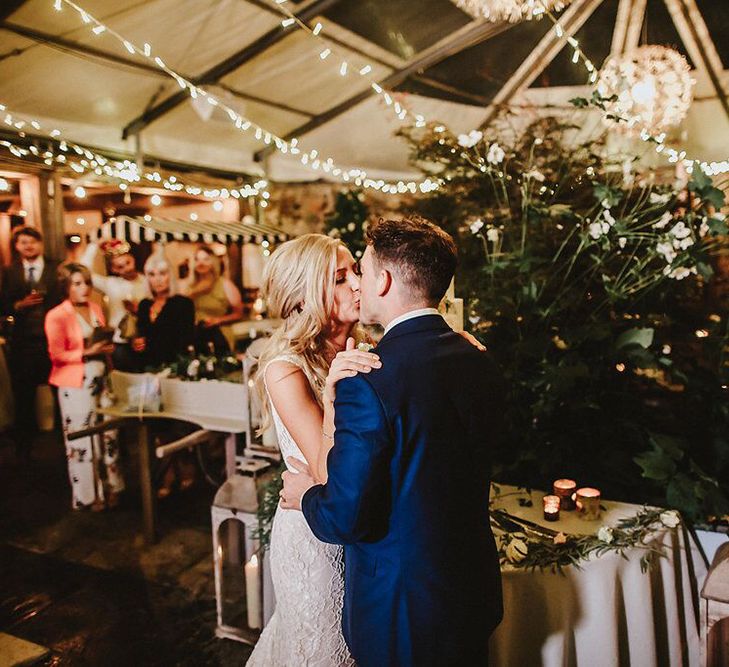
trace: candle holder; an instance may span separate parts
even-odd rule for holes
[[[543,512],[544,520],[552,522],[559,520],[560,504],[561,500],[559,496],[555,495],[547,495],[543,497]]]
[[[599,490],[594,488],[581,488],[576,491],[574,498],[579,518],[591,521],[596,520],[600,518],[600,505],[601,495]]]
[[[577,488],[575,481],[570,479],[558,479],[553,484],[553,493],[560,498],[560,509],[566,511],[571,511],[575,509],[575,502],[573,498]]]

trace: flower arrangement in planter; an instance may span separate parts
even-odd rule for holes
[[[724,192],[697,168],[682,181],[642,169],[634,156],[609,157],[604,135],[581,140],[579,128],[556,118],[542,118],[516,131],[506,119],[490,137],[478,131],[458,137],[441,124],[400,131],[409,144],[413,163],[441,186],[418,202],[418,212],[440,224],[456,237],[461,255],[455,290],[466,300],[467,327],[484,342],[503,368],[509,387],[503,443],[494,453],[496,479],[535,488],[564,475],[591,481],[612,498],[677,507],[689,518],[704,520],[729,513],[729,377],[729,313],[716,288],[715,267],[721,265],[728,228],[723,214]]]

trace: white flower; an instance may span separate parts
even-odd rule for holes
[[[668,510],[660,513],[660,520],[663,525],[669,528],[676,528],[680,523],[680,517],[676,511],[672,510]]]
[[[715,212],[712,217],[717,220],[724,221],[726,218],[726,214],[725,214],[721,212]]]
[[[347,226],[347,230],[351,232],[356,230],[356,225],[354,222],[350,222]]]
[[[704,238],[706,236],[710,229],[708,224],[706,218],[703,218],[700,226],[698,231],[699,235],[700,238]]]
[[[505,157],[505,152],[496,142],[490,146],[487,156],[487,161],[492,164],[498,164],[502,162]]]
[[[187,365],[186,373],[187,377],[191,378],[195,378],[198,376],[200,365],[200,359],[194,359]]]
[[[672,219],[672,214],[667,210],[657,222],[653,224],[653,228],[660,229],[664,228]]]
[[[696,274],[697,272],[696,267],[686,268],[688,267],[677,267],[671,271],[669,266],[664,269],[664,274],[668,275],[669,277],[678,281],[683,279],[687,277],[691,274]]]
[[[631,160],[626,159],[623,163],[622,167],[623,177],[623,181],[624,185],[629,186],[633,183],[635,179],[635,175],[633,171],[633,166]]]
[[[365,342],[360,342],[357,346],[357,350],[364,352],[368,352],[373,349],[374,346],[372,344]]]
[[[606,222],[611,226],[613,226],[616,222],[609,209],[605,209],[603,212],[603,216]]]
[[[470,225],[470,229],[472,233],[472,234],[476,234],[480,231],[484,224],[482,220],[481,219],[477,219]]]
[[[690,237],[686,237],[680,240],[677,239],[673,241],[673,246],[678,249],[685,250],[694,244],[694,240]]]
[[[609,544],[613,542],[614,538],[613,531],[611,527],[605,526],[601,526],[597,534],[598,539],[604,543]]]
[[[524,174],[524,179],[533,179],[539,182],[544,182],[545,178],[543,174],[535,168],[532,168],[530,171]]]
[[[618,240],[619,247],[622,249],[626,246],[627,242],[627,241],[626,237],[620,237]]]
[[[684,221],[679,221],[672,227],[669,233],[674,236],[678,239],[682,239],[687,237],[691,234],[691,230],[685,225]]]
[[[677,254],[671,243],[667,242],[659,242],[656,246],[656,252],[664,256],[664,258],[669,265],[676,259]]]
[[[518,563],[524,560],[528,553],[528,547],[526,542],[517,538],[511,540],[506,548],[506,556],[509,561],[513,563]]]
[[[468,148],[472,147],[476,144],[481,140],[483,136],[482,132],[476,130],[472,130],[468,135],[462,134],[458,136],[458,144],[464,148]]]
[[[601,222],[597,221],[592,223],[588,226],[588,231],[591,237],[596,240],[600,238],[603,234],[607,234],[610,230],[610,226],[605,222]]]
[[[487,240],[493,243],[498,242],[500,235],[499,230],[491,226],[487,231],[486,236]]]
[[[670,194],[660,194],[655,192],[651,192],[649,196],[649,202],[652,204],[663,204],[667,203],[670,199]]]

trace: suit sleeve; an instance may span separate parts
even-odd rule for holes
[[[381,538],[387,530],[390,507],[390,465],[393,448],[391,433],[380,399],[369,383],[361,374],[337,383],[335,407],[335,442],[327,458],[328,481],[309,490],[302,499],[302,510],[312,531],[319,540],[335,544],[348,544],[356,542],[375,541]]]

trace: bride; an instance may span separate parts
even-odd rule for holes
[[[318,234],[308,234],[283,244],[271,257],[264,275],[264,288],[270,315],[284,322],[273,335],[260,359],[258,381],[264,395],[264,429],[272,422],[275,426],[283,460],[293,456],[306,461],[320,483],[326,482],[326,456],[333,444],[335,386],[338,380],[380,366],[378,355],[355,349],[355,344],[365,340],[357,325],[359,318],[359,273],[357,264],[348,250],[340,241]],[[334,667],[355,665],[340,631],[344,590],[342,547],[323,543],[315,539],[301,512],[277,512],[274,518],[270,546],[271,571],[276,598],[276,609],[247,664],[254,667],[299,667],[304,666]]]
[[[259,361],[258,384],[263,397],[264,429],[274,423],[283,460],[293,457],[305,460],[317,481],[324,484],[327,478],[326,457],[333,444],[335,388],[338,380],[382,366],[377,354],[356,349],[356,343],[365,342],[365,336],[359,328],[359,269],[350,252],[342,242],[320,234],[308,234],[283,244],[271,256],[264,275],[264,291],[271,316],[283,322],[270,339]],[[314,536],[301,511],[276,512],[273,522],[270,545],[271,570],[276,599],[276,610],[260,637],[247,665],[251,667],[328,667],[355,666],[341,631],[344,588],[342,546],[322,543]],[[483,349],[479,342],[469,334],[462,333],[472,344]]]

